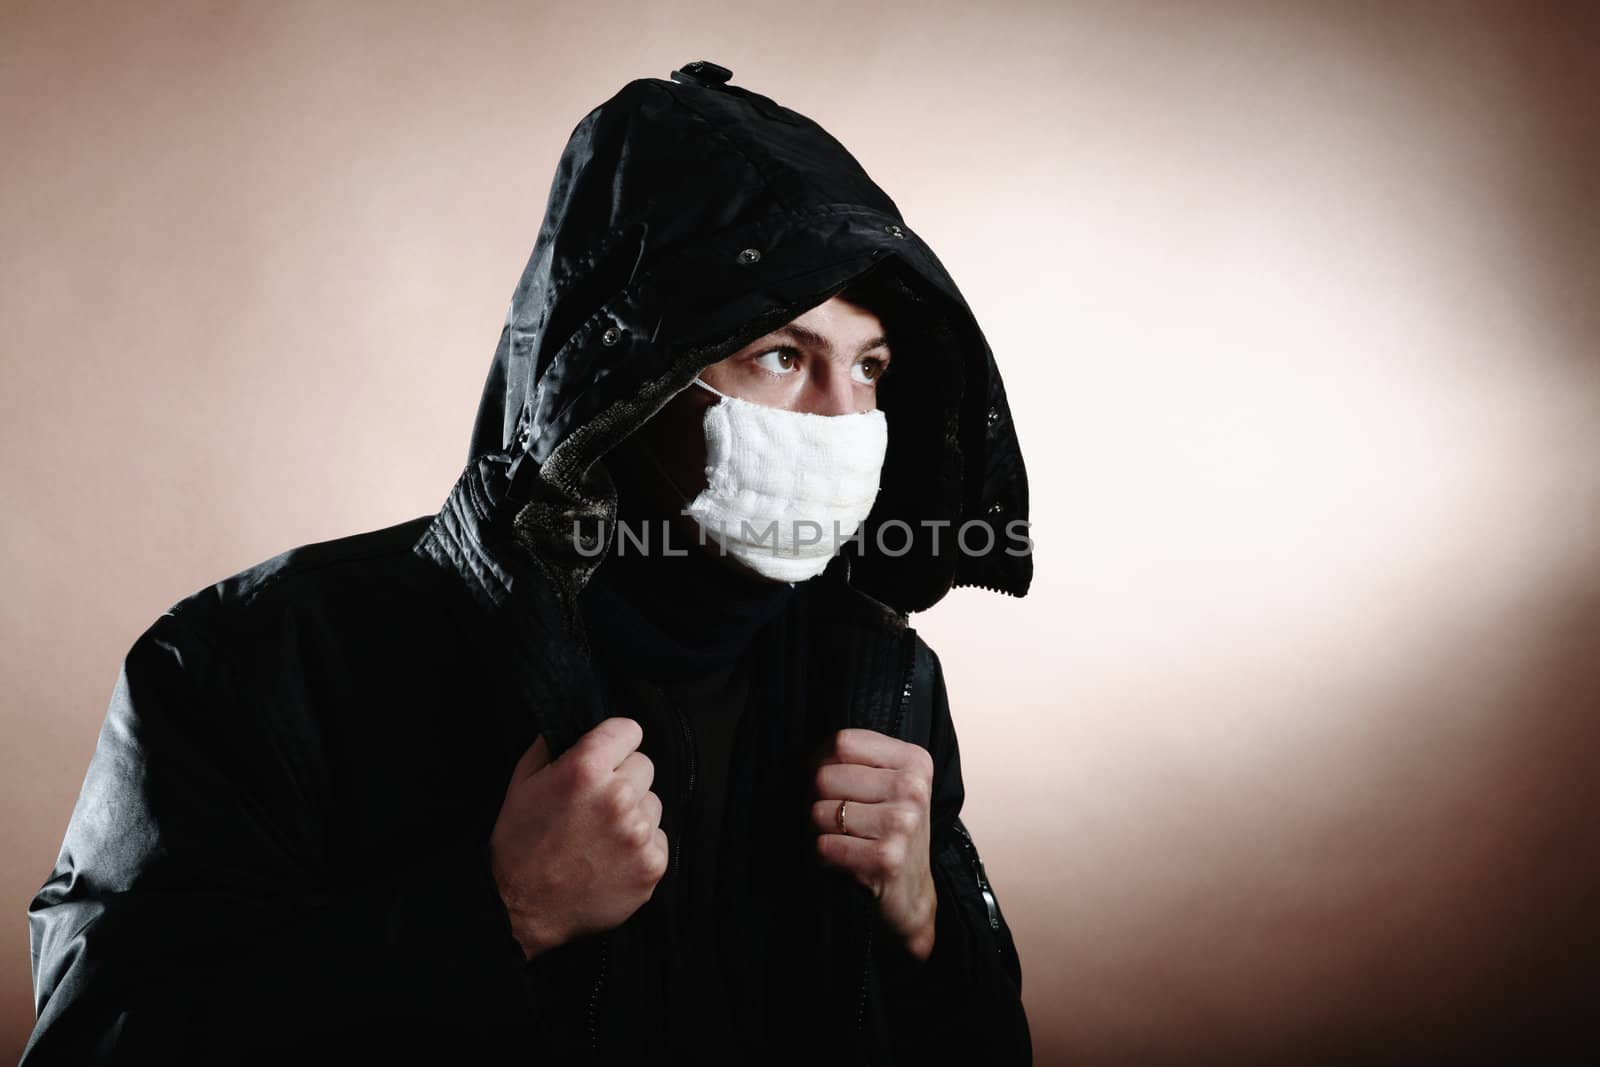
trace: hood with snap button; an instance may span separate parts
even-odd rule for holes
[[[813,120],[733,82],[727,69],[702,60],[660,78],[633,79],[578,121],[557,166],[542,225],[510,303],[473,426],[469,462],[505,462],[510,537],[532,556],[582,585],[602,554],[595,549],[614,531],[616,495],[604,455],[708,366],[849,287],[885,324],[895,365],[878,390],[890,435],[879,494],[858,546],[847,546],[850,585],[900,612],[925,611],[955,586],[976,586],[1022,597],[1031,581],[1027,478],[995,356],[955,283],[912,225],[843,145]]]

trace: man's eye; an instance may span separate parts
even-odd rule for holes
[[[753,362],[758,366],[771,373],[784,374],[792,370],[796,359],[796,354],[793,350],[785,348],[778,348],[762,353],[754,358]]]
[[[854,380],[862,384],[873,384],[883,376],[887,369],[886,361],[876,358],[869,357],[858,361],[852,366],[852,375]]]

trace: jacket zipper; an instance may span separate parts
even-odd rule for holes
[[[589,1005],[589,1026],[591,1041],[591,1051],[596,1063],[599,1058],[599,1006],[602,988],[606,974],[608,950],[608,940],[603,937],[600,943],[600,962]]]
[[[899,738],[912,695],[916,649],[916,634],[908,632],[906,636],[909,644],[903,676],[903,681],[891,730],[890,736]],[[858,1000],[857,1029],[858,1034],[863,1030],[865,1017],[871,961],[873,932],[875,924],[869,910],[862,964],[860,988]]]
[[[681,728],[681,734],[686,748],[688,769],[687,778],[688,788],[685,796],[684,809],[687,814],[688,806],[694,795],[696,780],[696,763],[695,752],[696,748],[693,729],[689,719],[675,703],[673,709]],[[671,843],[671,861],[669,867],[669,877],[675,877],[679,868],[679,860],[683,831],[681,827]]]
[[[969,833],[957,818],[955,828],[962,839],[962,843],[968,857],[969,863],[986,906],[988,922],[992,930],[999,931],[1000,925],[997,903],[987,879],[981,860],[978,856],[974,843]]]

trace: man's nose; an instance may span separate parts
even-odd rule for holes
[[[808,383],[806,402],[801,409],[814,414],[833,415],[854,413],[866,409],[857,394],[848,370],[829,361],[821,367]]]

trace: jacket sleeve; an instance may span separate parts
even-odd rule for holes
[[[28,909],[36,1018],[22,1065],[294,1061],[311,1051],[374,1050],[387,1040],[417,1050],[448,1026],[468,1042],[532,1023],[531,980],[490,873],[486,840],[450,846],[362,884],[330,884],[303,845],[320,831],[316,761],[258,714],[242,712],[220,677],[219,657],[170,611],[138,638],[124,660],[55,868]]]
[[[972,838],[959,817],[964,798],[958,746],[941,667],[931,649],[933,674],[929,751],[935,766],[934,793],[931,804],[930,866],[937,893],[934,946],[927,960],[917,960],[884,923],[875,933],[874,944],[895,1044],[896,1062],[962,1062],[1004,1065],[1032,1063],[1031,1034],[1021,998],[1021,966],[1013,938]]]

